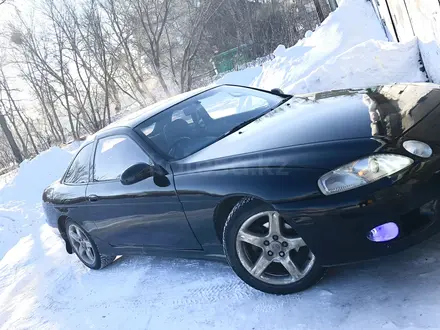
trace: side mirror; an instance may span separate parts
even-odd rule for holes
[[[153,176],[154,176],[154,167],[148,164],[144,163],[138,163],[134,165],[125,170],[122,174],[120,180],[123,185],[129,185],[134,184],[141,181]]]
[[[275,88],[271,90],[271,93],[281,96],[285,96],[284,92],[280,89],[279,88]]]

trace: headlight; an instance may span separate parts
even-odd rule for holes
[[[389,176],[409,166],[413,163],[412,159],[404,156],[391,154],[376,154],[350,163],[325,174],[318,181],[319,187],[323,194],[328,195],[339,193],[359,187],[376,181],[384,177]]]
[[[427,144],[423,142],[412,140],[408,140],[410,141],[406,141],[403,143],[403,147],[410,153],[419,157],[423,158],[427,158],[431,157],[432,153],[432,151],[431,147]]]

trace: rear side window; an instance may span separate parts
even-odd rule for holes
[[[89,179],[89,163],[93,149],[93,144],[89,144],[81,149],[70,166],[65,175],[64,179],[64,183],[73,184],[84,184],[88,183]]]
[[[94,181],[101,181],[118,180],[124,171],[131,166],[141,162],[151,164],[151,160],[143,150],[132,140],[126,136],[121,135],[119,136],[113,136],[105,138],[99,140],[96,151],[94,166]]]

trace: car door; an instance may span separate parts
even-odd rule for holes
[[[201,249],[200,245],[192,232],[175,191],[172,174],[168,174],[166,178],[162,178],[160,186],[155,183],[155,178],[151,177],[131,185],[122,185],[120,177],[124,170],[135,164],[141,162],[153,164],[151,159],[135,140],[137,138],[127,135],[114,135],[97,139],[92,172],[92,179],[87,188],[86,194],[90,202],[90,216],[96,225],[95,235],[113,246],[128,247],[146,247],[164,249]]]

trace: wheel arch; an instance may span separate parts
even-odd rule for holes
[[[67,238],[66,224],[68,219],[71,219],[67,216],[63,215],[59,217],[57,222],[58,224],[58,229],[62,237],[66,244],[66,251],[70,254],[74,253],[73,252],[72,246]]]
[[[222,245],[223,243],[223,229],[229,215],[236,204],[241,200],[245,198],[251,198],[265,204],[272,206],[271,204],[259,197],[247,194],[235,194],[226,196],[219,202],[214,210],[213,218],[215,231],[217,238]]]

